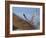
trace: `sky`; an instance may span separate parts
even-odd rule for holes
[[[12,10],[13,13],[17,15],[26,20],[23,15],[23,12],[25,14],[28,20],[31,20],[32,15],[35,14],[34,21],[36,24],[39,20],[40,22],[40,8],[36,8],[26,7],[13,7]]]
[[[25,14],[28,19],[30,19],[33,13],[34,14],[36,15],[34,16],[39,16],[40,12],[39,8],[32,8],[20,7],[13,7],[13,13],[23,18],[23,12]]]

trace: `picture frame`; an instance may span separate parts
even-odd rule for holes
[[[20,1],[5,1],[5,37],[18,37],[18,36],[34,36],[34,35],[44,35],[45,34],[45,4],[44,3],[37,3],[37,2],[22,2],[22,1],[20,2]],[[40,14],[38,16],[41,16],[39,17],[40,18],[40,24],[39,25],[41,26],[39,28],[41,28],[40,30],[34,29],[33,30],[29,30],[28,28],[25,27],[25,28],[22,28],[23,30],[15,30],[15,31],[13,29],[16,26],[13,27],[12,25],[14,24],[13,22],[17,20],[14,20],[14,17],[12,16],[13,14],[12,12],[14,12],[14,8],[16,12],[15,13],[17,12],[20,12],[24,10],[27,10],[29,12],[29,7],[30,7],[30,10],[32,8],[33,9],[34,8],[34,10],[35,10],[35,8],[37,8],[36,10],[38,11],[38,7],[40,12],[38,14]],[[15,25],[17,25],[16,22],[15,22]],[[30,27],[35,28],[33,26]],[[19,19],[18,17],[17,19]],[[26,29],[25,31],[24,29]],[[37,30],[36,32],[35,30]],[[25,17],[25,18],[28,19]],[[14,7],[12,8],[12,7]],[[19,9],[19,11],[18,10]],[[24,9],[22,10],[22,9]],[[28,22],[30,24],[30,23]],[[23,7],[23,8],[22,7]],[[25,7],[25,8],[24,7]],[[27,7],[27,8],[26,7]],[[25,8],[26,8],[26,9]],[[12,11],[13,10],[13,11]],[[17,10],[17,11],[16,10]],[[34,11],[35,12],[35,11]],[[37,13],[37,12],[36,12]],[[21,13],[20,14],[21,14]],[[33,14],[34,15],[34,14]],[[37,14],[36,14],[37,15]],[[24,15],[25,16],[25,15]],[[13,18],[13,19],[12,18]],[[16,19],[16,18],[15,18]],[[12,20],[13,20],[13,21]],[[20,22],[20,21],[19,21]],[[17,22],[18,23],[18,22]],[[23,27],[23,26],[22,26]],[[12,28],[13,27],[13,28]],[[21,28],[21,27],[20,27]],[[27,29],[28,29],[28,30]],[[14,32],[13,31],[14,31]],[[41,32],[40,32],[41,31]]]

